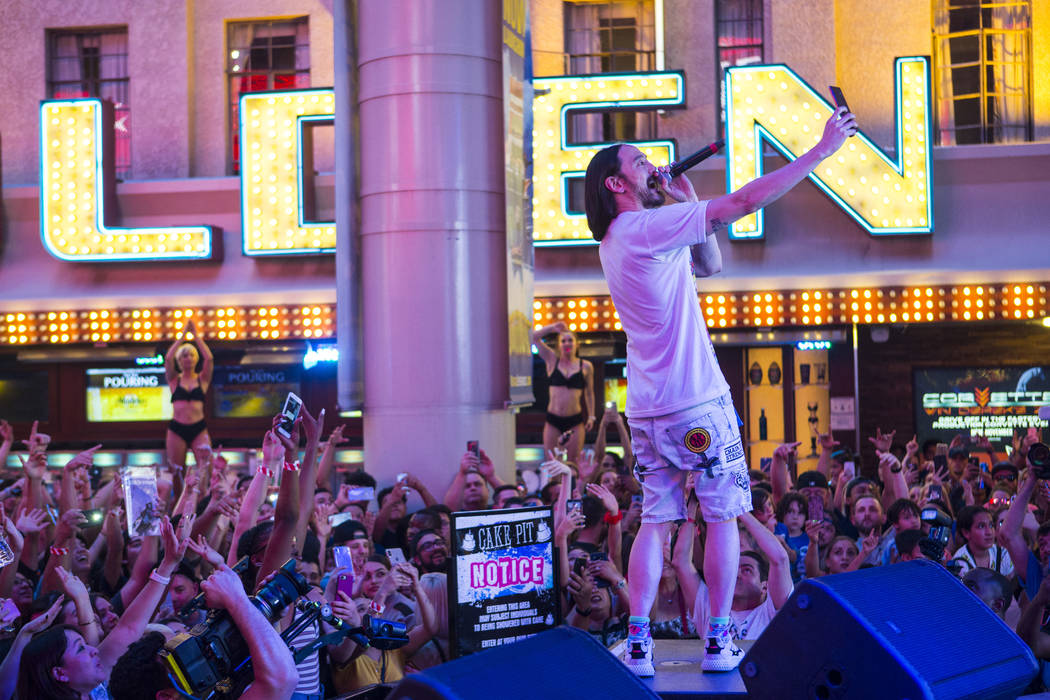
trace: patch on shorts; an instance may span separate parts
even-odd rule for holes
[[[733,480],[735,485],[743,491],[748,491],[750,488],[750,480],[748,472],[745,470],[739,470],[733,472]]]
[[[743,458],[744,454],[742,442],[738,440],[738,441],[725,448],[724,455],[725,462],[728,464]]]
[[[693,428],[687,432],[684,438],[684,444],[687,449],[695,454],[703,454],[711,445],[711,440],[710,433],[706,430],[702,428]]]

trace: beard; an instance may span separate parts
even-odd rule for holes
[[[660,176],[654,175],[647,179],[643,187],[639,187],[636,193],[644,209],[656,208],[663,205],[665,201],[665,196],[660,186]]]

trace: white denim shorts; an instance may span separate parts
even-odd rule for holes
[[[708,522],[721,522],[738,516],[752,509],[748,468],[739,431],[738,418],[729,393],[689,409],[655,418],[629,419],[633,452],[637,461],[634,473],[643,488],[642,522],[658,523],[680,520],[686,518],[684,490],[687,472],[694,472],[695,489],[703,519]]]

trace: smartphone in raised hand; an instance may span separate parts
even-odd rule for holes
[[[832,85],[833,86],[829,86],[829,91],[836,108],[841,107],[845,107],[848,113],[850,110],[840,87]]]
[[[286,438],[290,438],[292,430],[302,407],[302,400],[294,392],[289,392],[286,398],[281,414],[281,419],[276,429],[279,434]]]

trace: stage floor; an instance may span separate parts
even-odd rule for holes
[[[703,653],[703,640],[654,640],[654,665],[657,673],[653,679],[641,679],[644,683],[664,699],[687,700],[694,698],[716,699],[729,698],[739,699],[747,697],[747,692],[738,670],[728,673],[702,673],[700,664]],[[619,656],[623,648],[622,643],[609,650]],[[742,642],[741,647],[746,651],[753,642]]]

